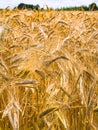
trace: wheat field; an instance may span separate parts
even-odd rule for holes
[[[6,9],[1,11],[0,12],[0,130],[98,130],[98,11],[90,12],[80,11],[53,11],[49,10],[43,11],[34,11],[22,10],[20,11],[17,9],[12,10]]]

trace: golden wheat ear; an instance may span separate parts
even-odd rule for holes
[[[97,130],[98,126],[98,57],[98,17],[98,11],[93,12],[79,11],[56,11],[52,10],[47,6],[46,10],[42,11],[40,10],[36,11],[23,9],[22,11],[17,9],[11,10],[7,8],[4,10],[0,11],[0,130]]]

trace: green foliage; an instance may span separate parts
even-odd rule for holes
[[[89,10],[92,11],[97,10],[98,8],[96,3],[91,3],[89,6]]]
[[[83,10],[84,8],[85,11],[89,11],[89,10],[93,11],[98,10],[97,4],[96,3],[92,3],[88,6],[90,7],[84,5],[80,6],[71,7],[67,7],[57,8],[55,9],[59,11],[62,10],[75,11],[79,10]]]
[[[33,10],[37,10],[41,7],[37,4],[38,5],[34,5],[21,3],[18,5],[18,9],[24,9]]]
[[[92,3],[88,6],[84,6],[86,5],[72,7],[64,7],[58,8],[54,9],[56,10],[58,11],[62,10],[75,11],[79,10],[82,11],[80,10],[90,11],[88,10],[93,11],[98,10],[97,4],[96,3]],[[39,8],[41,7],[37,4],[38,5],[28,4],[20,3],[17,8],[21,10],[22,9],[34,10],[38,10],[39,9],[43,11],[44,10],[46,9],[43,8]],[[48,8],[51,10],[55,10],[52,8]]]
[[[76,7],[64,7],[59,9],[58,7],[56,10],[64,10],[73,11],[81,10],[85,9],[83,10],[88,11],[90,9],[86,6],[80,6],[78,7],[74,6]]]

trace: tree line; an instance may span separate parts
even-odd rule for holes
[[[57,11],[66,10],[70,11],[79,10],[91,11],[95,11],[98,10],[98,8],[97,4],[93,2],[94,3],[92,3],[88,6],[80,6],[76,7],[78,6],[74,7],[63,7],[54,9],[52,8],[47,8],[47,9],[52,10],[59,10]],[[46,10],[46,9],[42,8],[37,4],[38,5],[29,4],[21,3],[16,7],[13,9],[18,8],[20,10],[26,9],[31,10],[44,10],[42,11]],[[0,9],[1,10],[2,10],[4,9]],[[47,5],[46,7],[48,7]]]
[[[16,7],[21,10],[22,9],[35,10],[41,9],[39,8],[41,7],[37,4],[38,5],[34,5],[21,3]]]
[[[56,10],[70,10],[68,11],[75,10],[81,10],[90,11],[94,11],[98,10],[98,7],[96,3],[92,3],[88,6],[83,6],[85,5],[80,6],[76,7],[78,6],[72,7],[64,7],[59,9],[58,7]]]
[[[73,7],[65,7],[53,9],[51,7],[50,10],[83,10],[84,9],[86,11],[93,11],[98,10],[98,8],[97,4],[93,2],[93,4],[92,2],[89,6],[85,6]],[[22,9],[34,10],[38,10],[38,9],[42,10],[46,10],[43,8],[39,8],[41,7],[37,4],[38,5],[34,5],[21,3],[16,7],[21,10]]]

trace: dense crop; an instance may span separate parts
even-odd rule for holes
[[[16,9],[12,11],[8,10],[4,10],[0,12],[0,130],[98,130],[98,56],[98,12],[78,12],[48,11],[30,11],[24,10],[20,11]]]

